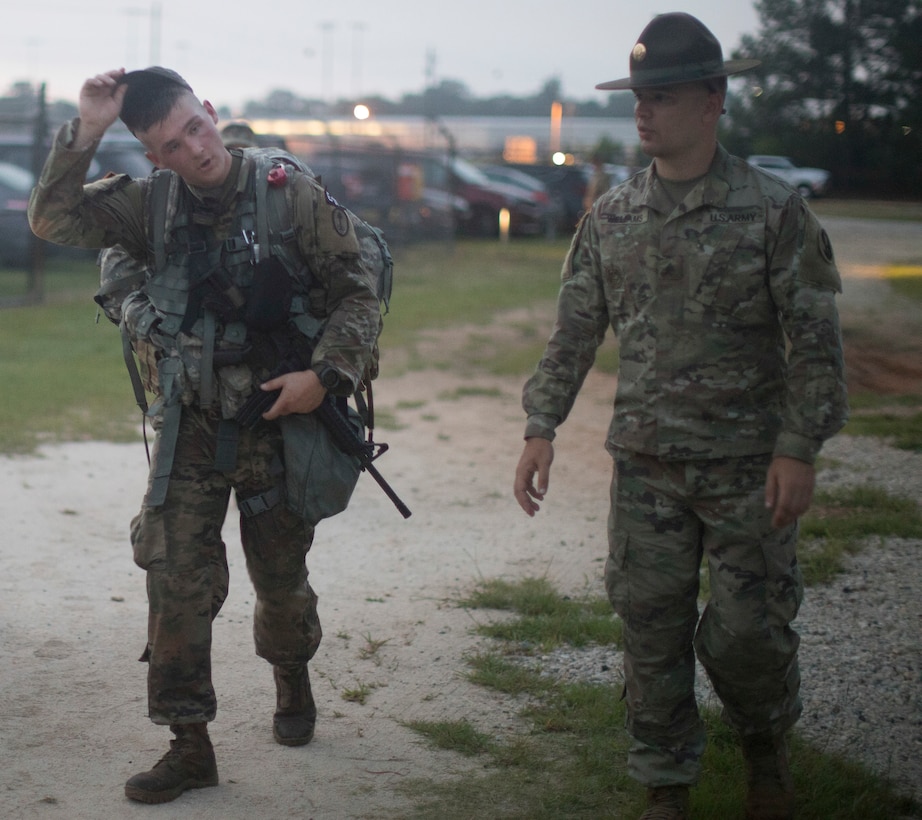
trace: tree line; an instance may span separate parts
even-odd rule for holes
[[[743,75],[744,89],[729,102],[731,124],[723,138],[728,148],[736,153],[786,154],[797,158],[799,163],[831,169],[836,189],[840,192],[915,197],[922,195],[922,46],[922,0],[756,0],[761,27],[756,34],[743,37],[732,57],[762,59],[760,68]]]
[[[780,154],[791,156],[797,163],[830,169],[836,194],[922,197],[922,35],[922,0],[755,0],[759,29],[742,37],[740,46],[729,57],[761,59],[760,67],[733,80],[721,140],[735,155]],[[273,90],[265,99],[246,103],[243,113],[247,118],[301,117],[321,115],[350,115],[355,102],[365,102],[378,115],[422,116],[434,119],[449,116],[548,116],[552,102],[563,102],[565,117],[632,117],[633,98],[630,92],[614,92],[584,100],[568,99],[558,78],[551,77],[533,95],[475,98],[461,81],[448,79],[395,100],[376,97],[330,103],[302,98],[287,90]],[[0,100],[0,121],[12,103],[22,103],[27,90],[19,85],[11,98]],[[598,147],[616,155],[618,148],[609,142]]]
[[[726,121],[720,137],[731,152],[744,156],[756,153],[790,155],[798,164],[822,167],[832,171],[836,193],[914,197],[922,195],[922,27],[922,0],[756,0],[755,8],[760,20],[757,32],[743,36],[732,57],[761,59],[761,67],[732,81]],[[395,101],[379,98],[364,100],[380,115],[445,116],[547,116],[552,102],[564,101],[564,115],[586,117],[631,117],[634,100],[629,92],[616,92],[590,100],[567,100],[559,80],[551,77],[533,96],[474,98],[461,81],[448,80]],[[300,107],[305,114],[319,103],[295,99],[287,92],[277,92],[262,102],[248,105],[248,116],[264,116]],[[354,101],[339,101],[332,113],[349,114]]]

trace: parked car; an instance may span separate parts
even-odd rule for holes
[[[443,238],[454,233],[455,226],[469,220],[470,208],[463,198],[450,192],[427,168],[441,159],[424,152],[409,152],[382,146],[343,147],[298,142],[290,145],[289,150],[301,157],[335,198],[364,219],[382,229],[390,243]]]
[[[746,158],[750,164],[771,173],[790,185],[806,198],[823,195],[827,189],[831,173],[822,169],[796,166],[789,157],[772,155],[753,155]]]
[[[23,267],[27,265],[30,257],[32,235],[27,216],[28,201],[33,185],[33,176],[31,172],[12,163],[0,161],[0,267]]]
[[[97,149],[87,175],[87,181],[93,181],[102,177],[108,173],[125,174],[135,178],[142,178],[148,176],[153,169],[153,165],[146,156],[143,146],[133,137],[128,138],[121,137],[117,138],[104,138]]]
[[[444,177],[444,183],[448,189],[465,200],[470,208],[469,218],[459,224],[459,232],[468,236],[490,237],[499,235],[499,214],[504,209],[508,211],[510,220],[509,229],[510,235],[527,236],[541,235],[545,233],[550,204],[536,201],[530,192],[506,183],[492,181],[482,170],[464,158],[455,157],[445,162],[427,166],[427,171],[437,178]]]
[[[131,134],[112,134],[105,136],[98,147],[87,173],[87,181],[94,181],[110,173],[126,173],[133,177],[145,177],[152,171],[153,165],[147,158],[143,146]],[[33,141],[31,136],[0,134],[0,161],[14,164],[31,171],[33,167]],[[42,157],[46,156],[50,148],[50,138],[42,151]]]
[[[0,161],[0,267],[25,268],[30,267],[33,242],[41,242],[47,256],[74,258],[93,258],[96,251],[62,246],[40,240],[34,237],[28,222],[27,212],[29,199],[34,183],[34,178],[31,171],[12,162]]]
[[[552,198],[546,185],[539,179],[520,170],[503,165],[487,165],[480,167],[484,174],[493,182],[514,187],[520,191],[523,196],[529,199],[539,206],[546,209],[544,234],[550,234],[554,233],[563,215],[563,208],[561,204]]]
[[[586,166],[518,163],[507,163],[505,167],[516,169],[537,178],[545,184],[553,201],[557,206],[559,217],[558,230],[564,234],[572,233],[582,213],[584,197],[588,182]]]

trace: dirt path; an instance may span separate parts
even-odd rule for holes
[[[395,413],[403,429],[383,435],[393,448],[378,465],[414,512],[405,522],[373,482],[363,478],[348,512],[320,527],[308,562],[319,597],[325,638],[311,669],[320,713],[316,740],[296,750],[275,745],[269,732],[274,695],[269,666],[253,655],[250,622],[253,601],[234,525],[225,527],[232,572],[232,592],[216,626],[214,673],[220,708],[212,729],[223,787],[195,792],[156,810],[160,818],[288,817],[343,818],[400,816],[401,799],[393,787],[410,777],[446,777],[472,764],[425,748],[400,721],[471,718],[501,735],[518,727],[513,704],[463,681],[464,654],[474,648],[471,617],[449,601],[482,578],[546,574],[566,590],[597,582],[603,554],[608,459],[601,447],[608,409],[594,406],[590,392],[564,439],[569,452],[557,462],[556,497],[540,520],[531,521],[514,505],[509,488],[522,433],[515,388],[490,379],[476,381],[486,391],[501,390],[495,398],[461,401],[450,396],[457,383],[450,377],[430,372],[381,383],[378,400],[415,406]],[[127,802],[120,792],[124,779],[158,759],[169,735],[145,720],[144,666],[136,661],[145,640],[144,575],[131,564],[125,531],[143,490],[144,458],[142,446],[82,443],[44,448],[40,458],[3,459],[0,511],[5,531],[0,570],[0,750],[0,815],[6,818],[86,818],[147,816],[150,808]],[[344,692],[369,687],[365,705],[344,701]],[[386,642],[372,657],[362,657],[369,640]],[[572,447],[581,438],[593,446]]]
[[[537,519],[526,518],[511,499],[510,486],[521,443],[520,383],[482,376],[463,381],[445,372],[425,372],[381,380],[377,401],[393,413],[400,429],[380,433],[392,446],[378,466],[414,512],[405,522],[371,480],[363,477],[349,511],[320,527],[309,560],[326,636],[311,670],[320,713],[315,742],[301,749],[275,745],[270,728],[274,694],[269,666],[253,654],[250,621],[253,602],[234,525],[225,527],[232,577],[231,594],[215,628],[214,676],[219,696],[219,714],[212,727],[222,786],[186,794],[177,802],[154,809],[127,801],[121,792],[124,779],[158,759],[169,735],[145,719],[144,666],[136,661],[145,640],[146,607],[143,575],[131,562],[126,529],[142,494],[145,472],[143,446],[82,443],[44,448],[37,458],[0,458],[0,519],[4,527],[0,580],[0,817],[82,820],[147,817],[211,820],[258,817],[366,818],[399,817],[407,804],[398,787],[413,777],[450,777],[478,764],[428,749],[401,723],[413,719],[449,720],[467,718],[500,737],[520,728],[513,703],[463,682],[464,656],[477,645],[469,630],[476,615],[457,608],[452,599],[483,578],[547,575],[561,590],[601,589],[610,460],[602,449],[614,382],[592,373],[560,437],[550,496]],[[827,222],[847,279],[843,315],[850,334],[902,326],[904,309],[889,297],[866,256],[873,240],[889,260],[921,247],[918,233],[906,239],[905,225],[883,237],[879,225],[869,234],[842,220]],[[917,334],[849,348],[850,373],[862,386],[922,390]],[[368,690],[364,704],[343,699],[348,690]],[[461,385],[481,395],[458,398]],[[897,242],[908,242],[906,253],[893,251]],[[898,343],[906,358],[892,356]],[[886,351],[886,368],[875,357]]]
[[[916,307],[895,295],[882,281],[881,262],[919,264],[922,259],[922,225],[915,223],[827,218],[822,220],[831,237],[844,283],[840,304],[846,349],[846,362],[850,393],[871,392],[885,395],[922,394],[922,327]]]

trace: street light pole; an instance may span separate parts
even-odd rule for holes
[[[160,2],[152,2],[150,12],[150,26],[149,39],[150,61],[151,66],[160,64],[160,54],[161,32],[162,10]]]
[[[335,23],[328,21],[320,23],[320,28],[323,34],[322,39],[322,93],[324,103],[328,105],[331,102],[333,50],[332,33],[335,27]]]
[[[352,52],[353,62],[352,91],[353,97],[358,98],[362,92],[362,35],[367,26],[364,22],[352,22],[353,36],[353,41]]]
[[[127,64],[133,66],[140,62],[138,51],[139,30],[137,25],[132,25],[132,21],[144,17],[148,17],[149,59],[149,65],[155,65],[160,63],[161,3],[153,0],[148,10],[142,7],[126,7],[121,10],[128,17],[127,30]]]

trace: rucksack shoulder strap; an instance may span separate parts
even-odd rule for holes
[[[160,270],[166,265],[166,250],[165,246],[166,222],[173,172],[166,170],[157,170],[150,177],[147,202],[148,228],[148,235],[154,270]]]
[[[253,160],[249,179],[256,205],[256,240],[260,249],[260,256],[264,258],[273,253],[277,253],[295,238],[292,222],[291,204],[288,194],[287,178],[289,170],[312,175],[310,169],[294,156],[280,149],[272,148],[245,149],[244,156]]]

